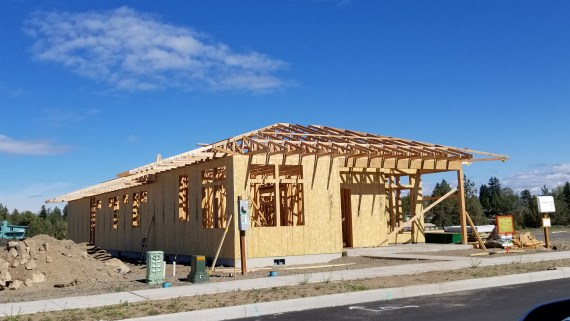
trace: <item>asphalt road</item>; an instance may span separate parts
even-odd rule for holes
[[[377,320],[390,321],[394,320],[435,321],[445,320],[488,321],[499,320],[503,321],[514,320],[519,320],[529,309],[538,304],[570,296],[570,279],[561,279],[550,281],[530,283],[518,285],[452,293],[440,295],[366,303],[355,305],[328,308],[242,319],[240,320],[305,320],[309,321],[324,320]],[[570,305],[568,308],[570,316]]]

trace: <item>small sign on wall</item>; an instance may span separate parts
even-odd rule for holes
[[[555,211],[555,207],[554,198],[551,196],[539,196],[537,197],[538,203],[538,207],[539,213],[554,213]]]

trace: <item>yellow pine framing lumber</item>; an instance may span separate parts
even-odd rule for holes
[[[471,163],[476,161],[499,160],[509,160],[508,156],[464,148],[459,148],[373,134],[318,125],[302,125],[283,123],[279,123],[200,147],[196,149],[117,174],[115,179],[51,199],[46,201],[51,203],[75,200],[107,193],[144,184],[152,183],[145,176],[173,170],[186,166],[237,155],[249,155],[264,154],[268,157],[282,155],[286,157],[292,155],[299,155],[300,159],[304,156],[315,155],[320,158],[326,155],[334,158],[344,157],[363,162],[371,163],[374,159],[381,164],[373,166],[404,167],[407,160],[409,168],[413,161],[420,162],[413,167],[420,166],[422,170],[424,161],[435,162],[436,166],[430,170],[437,172],[450,170],[437,165],[438,161]]]
[[[467,220],[466,215],[467,217],[464,189],[464,180],[463,173],[462,169],[457,170],[458,184],[458,188],[457,186],[459,199],[458,201],[459,203],[459,214],[461,230],[462,238],[462,244],[468,244],[466,222]]]
[[[466,217],[471,227],[473,234],[475,235],[480,246],[480,249],[484,250],[488,250],[487,249],[479,233],[470,216],[466,211]]]
[[[216,263],[223,245],[225,239],[232,221],[233,216],[233,212],[229,217],[221,239],[219,244],[214,258],[209,272],[212,274],[214,272]]]
[[[386,239],[380,244],[382,244],[386,243],[390,238],[392,236],[398,233],[406,227],[410,227],[413,222],[414,222],[438,204],[454,193],[457,192],[457,188],[455,188],[450,191],[428,206],[420,212],[415,214],[411,219],[407,221],[401,226],[400,226],[396,229],[387,235]]]

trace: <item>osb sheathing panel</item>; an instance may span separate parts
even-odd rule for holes
[[[168,254],[187,255],[194,255],[198,254],[213,257],[223,234],[224,229],[203,229],[201,219],[201,199],[202,189],[201,173],[205,169],[227,165],[228,158],[189,166],[155,175],[155,181],[152,183],[95,196],[96,200],[101,200],[102,206],[96,213],[96,245],[109,250],[141,252],[142,248],[142,239],[148,237],[147,250],[161,250]],[[73,240],[82,241],[89,240],[89,198],[70,202],[70,236]],[[189,181],[189,221],[180,221],[178,217],[178,181],[179,175],[188,175]],[[139,193],[145,190],[148,194],[146,203],[141,201],[139,207],[140,223],[139,227],[132,227],[132,213],[133,193]],[[220,257],[234,258],[234,233],[228,233],[221,251]],[[112,229],[113,209],[108,206],[109,197],[120,197],[119,212],[119,224],[117,229]],[[226,216],[232,211],[234,203],[227,201]],[[228,166],[227,184],[233,184]],[[129,198],[128,204],[123,203],[123,197],[127,193]],[[228,200],[234,196],[228,191]]]
[[[341,173],[341,180],[347,183],[342,183],[340,187],[350,189],[351,193],[352,221],[352,239],[354,247],[364,247],[377,246],[384,241],[388,232],[387,227],[388,214],[386,210],[386,198],[384,190],[384,183],[382,174],[378,173]]]
[[[250,185],[247,181],[247,172],[248,164],[272,164],[295,165],[299,163],[303,165],[304,212],[305,224],[300,226],[252,227],[246,232],[247,258],[328,253],[337,253],[342,251],[341,220],[339,202],[338,162],[328,157],[322,157],[316,162],[315,157],[287,157],[284,161],[281,155],[277,155],[268,159],[264,157],[233,156],[235,187],[235,203],[238,196],[251,197]],[[239,242],[236,242],[235,249],[239,258]]]
[[[90,203],[89,198],[82,199],[76,200],[68,203],[68,209],[70,213],[78,213],[78,215],[68,215],[68,238],[73,240],[77,242],[87,242],[89,241]]]

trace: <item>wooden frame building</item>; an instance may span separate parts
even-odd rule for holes
[[[47,202],[69,202],[68,237],[77,242],[89,241],[102,248],[122,254],[138,255],[145,250],[161,250],[170,255],[186,256],[199,254],[214,258],[225,230],[229,230],[221,247],[220,263],[240,266],[239,232],[235,221],[238,197],[251,199],[251,226],[246,235],[247,265],[271,265],[276,259],[294,263],[323,261],[340,255],[345,247],[370,247],[407,242],[424,242],[423,215],[429,208],[422,208],[422,174],[457,171],[458,188],[436,202],[454,194],[460,203],[463,242],[467,242],[466,227],[469,219],[465,209],[462,165],[477,161],[509,159],[501,155],[323,126],[278,123],[118,174],[115,179],[52,199]],[[410,192],[411,219],[402,214],[402,193],[405,189]]]

